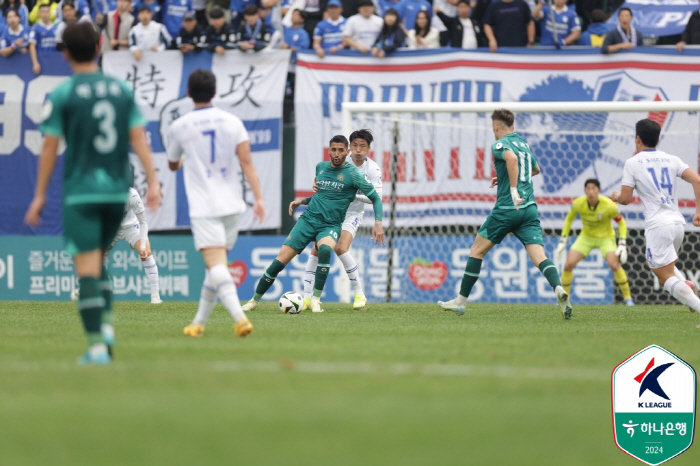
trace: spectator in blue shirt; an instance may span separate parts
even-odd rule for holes
[[[244,10],[246,6],[251,5],[258,5],[258,0],[230,0],[229,6],[229,10],[231,11],[230,23],[237,27],[238,24],[241,23]]]
[[[185,15],[188,11],[193,11],[192,2],[191,0],[166,0],[162,8],[161,12],[163,20],[162,22],[171,37],[177,37]]]
[[[591,22],[586,30],[581,35],[576,45],[578,45],[601,48],[603,44],[609,28],[607,24],[606,25],[607,15],[602,10],[596,9],[591,12],[591,16],[590,18]]]
[[[100,25],[104,24],[104,17],[109,13],[117,10],[117,0],[93,0],[93,14],[95,17],[95,24]],[[134,11],[138,11],[135,8]]]
[[[400,20],[404,27],[409,30],[415,28],[415,18],[419,11],[427,11],[432,19],[432,5],[425,0],[404,0],[395,7],[396,10],[400,16]]]
[[[405,36],[398,13],[395,9],[388,9],[384,15],[384,23],[375,44],[372,48],[371,54],[375,57],[382,58],[400,48],[404,46]]]
[[[33,71],[36,75],[40,74],[41,70],[37,52],[56,52],[56,39],[55,34],[57,25],[50,21],[51,12],[51,8],[49,4],[42,4],[39,9],[40,21],[31,28],[29,36],[29,48],[30,54],[33,64]]]
[[[90,5],[87,0],[69,0],[74,6],[76,10],[76,15],[79,19],[84,16],[91,18],[91,10]],[[57,21],[64,21],[63,12],[63,5],[65,0],[61,0],[58,7],[57,14]]]
[[[25,29],[29,30],[29,25],[28,21],[29,11],[26,5],[18,0],[6,0],[2,5],[0,15],[0,22],[2,22],[1,17],[6,16],[8,10],[13,9],[17,12],[20,18],[20,23]],[[0,24],[0,34],[3,28]]]
[[[310,49],[310,40],[307,32],[304,28],[304,19],[300,10],[296,9],[292,12],[291,20],[292,22],[292,27],[284,27],[283,41],[279,46],[284,49],[289,49],[293,51],[290,60],[291,67],[290,70],[291,73],[297,62],[296,51],[299,50]]]
[[[8,9],[5,16],[7,25],[0,36],[0,54],[4,57],[8,57],[16,51],[23,53],[27,53],[29,35],[29,31],[22,26],[19,14],[16,9]]]
[[[537,4],[532,12],[532,17],[536,20],[540,21],[540,26],[541,32],[540,45],[561,47],[574,44],[577,42],[581,34],[581,28],[579,19],[575,9],[567,6],[567,0],[553,0],[553,7],[552,9],[542,1]]]
[[[336,52],[344,47],[342,43],[343,33],[343,28],[347,19],[341,15],[342,11],[342,3],[338,0],[330,0],[326,9],[327,15],[326,19],[318,23],[313,33],[313,49],[320,58],[324,58],[327,53],[335,54]]]
[[[393,8],[397,11],[400,11],[399,6],[404,0],[377,0],[376,2],[378,9],[377,7],[376,13],[382,17],[388,10]]]

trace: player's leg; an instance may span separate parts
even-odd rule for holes
[[[324,227],[316,236],[316,246],[318,250],[318,263],[315,278],[313,294],[310,305],[312,312],[325,312],[321,307],[320,298],[324,288],[329,273],[331,257],[336,245],[336,240],[339,236],[340,230],[340,226],[334,226],[332,227]]]
[[[101,324],[101,332],[104,342],[107,346],[110,358],[113,358],[113,347],[116,343],[113,309],[112,305],[113,301],[113,295],[111,277],[108,272],[104,259],[108,250],[114,245],[122,233],[121,224],[121,216],[123,213],[123,207],[119,204],[108,204],[103,207],[102,220],[102,237],[100,246],[102,249],[101,272],[99,285],[105,302],[105,306],[103,310]]]
[[[569,250],[561,277],[562,285],[567,293],[570,295],[571,293],[570,289],[573,282],[573,270],[577,264],[588,256],[593,247],[589,238],[583,236],[579,236]]]
[[[626,272],[621,265],[618,257],[615,253],[616,248],[615,239],[613,238],[607,239],[601,241],[601,245],[600,249],[605,258],[608,265],[613,273],[615,283],[617,284],[623,296],[624,301],[626,305],[630,306],[634,305]]]
[[[359,268],[354,258],[349,251],[355,236],[358,227],[362,221],[363,213],[359,214],[352,213],[347,215],[342,226],[340,237],[335,248],[336,254],[341,261],[350,281],[354,295],[353,309],[358,310],[366,307],[367,301],[363,291]]]
[[[302,310],[307,309],[310,304],[310,298],[312,297],[316,271],[318,264],[318,251],[315,244],[314,244],[307,260],[304,278],[304,306]]]
[[[140,237],[132,243],[130,242],[131,247],[140,255],[147,278],[149,280],[151,299],[151,304],[161,304],[162,302],[159,293],[159,276],[157,264],[151,250],[150,240],[146,239],[145,255],[141,255],[141,241]]]

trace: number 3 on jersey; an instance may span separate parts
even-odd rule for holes
[[[107,100],[99,100],[94,104],[92,111],[93,118],[100,120],[99,125],[100,133],[92,140],[96,151],[102,154],[107,154],[113,151],[117,143],[117,132],[115,126],[116,111],[112,103]]]

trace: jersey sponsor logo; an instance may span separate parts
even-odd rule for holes
[[[503,148],[503,144],[501,142],[497,142],[495,147],[496,147],[497,150],[499,150]]]

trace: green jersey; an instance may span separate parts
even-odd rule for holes
[[[494,158],[497,180],[498,180],[497,191],[497,198],[494,209],[515,209],[510,192],[510,181],[505,159],[505,151],[510,150],[518,157],[518,172],[517,189],[520,196],[525,202],[518,207],[523,208],[536,203],[535,199],[532,180],[532,170],[538,166],[537,162],[527,143],[521,136],[516,133],[510,133],[492,144],[492,151]]]
[[[336,224],[342,224],[349,206],[355,199],[358,189],[372,200],[376,220],[382,220],[382,202],[374,187],[366,178],[364,173],[349,163],[337,168],[333,167],[331,162],[321,162],[316,167],[316,177],[317,191],[312,197],[303,215],[319,223]]]
[[[109,202],[125,202],[133,177],[129,161],[130,129],[146,124],[135,103],[132,94],[120,81],[99,73],[89,74],[76,74],[52,92],[44,110],[45,118],[40,128],[45,135],[65,138],[66,146],[63,191],[64,205]]]

